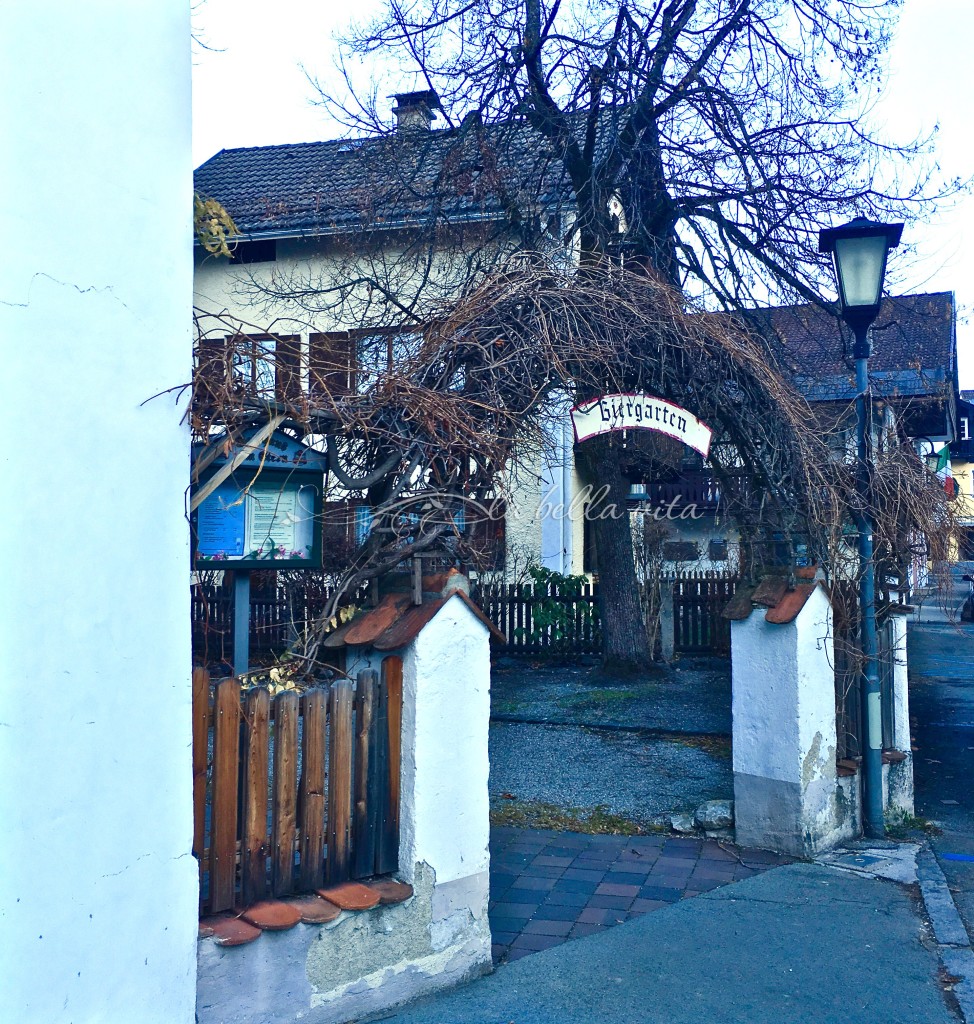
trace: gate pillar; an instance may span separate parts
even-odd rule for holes
[[[768,577],[756,587],[740,588],[724,614],[732,620],[733,756],[736,842],[771,849],[797,856],[812,856],[854,834],[854,808],[848,806],[836,781],[836,722],[831,604],[824,588],[816,582],[789,587],[785,578]]]

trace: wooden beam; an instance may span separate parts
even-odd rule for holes
[[[218,469],[208,481],[191,496],[190,503],[190,512],[195,511],[201,503],[215,491],[219,485],[226,481],[251,453],[259,448],[284,421],[286,417],[282,414],[277,414],[264,424],[250,440],[242,444],[240,449],[228,463]]]

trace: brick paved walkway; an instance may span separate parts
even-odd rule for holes
[[[625,920],[791,861],[787,857],[712,840],[663,836],[595,836],[564,832],[503,827],[491,830],[490,918],[495,962],[506,962],[609,927]]]

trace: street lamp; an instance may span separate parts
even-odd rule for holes
[[[882,786],[882,722],[877,640],[872,510],[870,503],[870,431],[867,416],[869,402],[868,357],[870,353],[868,329],[879,313],[888,252],[899,244],[903,225],[878,223],[864,218],[857,218],[847,224],[820,232],[819,251],[832,253],[842,317],[852,330],[855,338],[853,353],[856,363],[857,470],[856,477],[859,507],[856,513],[860,567],[860,597],[861,643],[864,666],[862,685],[865,730],[864,769],[864,825],[867,835],[882,836],[885,832]]]

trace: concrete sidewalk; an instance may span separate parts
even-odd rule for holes
[[[632,919],[610,930],[576,940],[499,967],[494,974],[381,1019],[399,1024],[625,1024],[631,1022],[690,1024],[958,1024],[938,980],[938,960],[922,918],[916,888],[815,864],[792,864]]]

